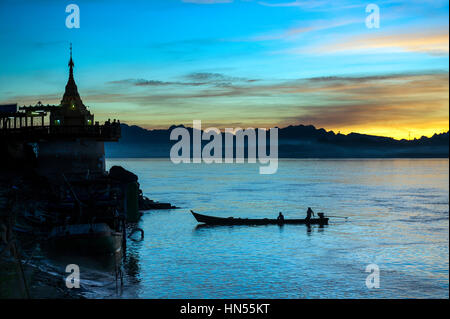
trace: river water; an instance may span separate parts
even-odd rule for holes
[[[258,164],[174,164],[166,159],[107,159],[107,166],[120,165],[138,175],[141,187],[147,197],[160,201],[169,202],[182,208],[174,210],[145,212],[138,226],[145,231],[144,241],[129,241],[124,266],[123,288],[118,291],[112,283],[114,277],[110,270],[97,266],[81,266],[81,284],[85,289],[84,296],[92,298],[370,298],[449,298],[449,159],[280,160],[278,172],[272,175],[259,175]],[[304,225],[266,226],[230,226],[199,228],[189,210],[217,216],[275,218],[280,210],[288,218],[303,218],[308,206],[327,215],[344,216],[349,218],[331,218],[329,226],[308,228]],[[368,264],[376,264],[379,270],[379,288],[369,289],[366,285]]]

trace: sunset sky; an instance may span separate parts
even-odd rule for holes
[[[34,104],[38,101],[57,105],[61,99],[68,75],[69,42],[73,43],[76,82],[83,101],[100,121],[110,118],[118,118],[123,122],[149,128],[167,128],[174,124],[192,125],[192,120],[201,120],[204,127],[266,127],[308,124],[343,133],[357,132],[401,138],[428,136],[449,130],[449,10],[448,1],[387,0],[373,1],[218,0],[82,1],[35,1],[1,0],[0,5],[0,103]],[[67,14],[64,9],[72,2],[80,7],[80,29],[68,29],[65,24]],[[380,7],[380,28],[366,28],[366,7],[370,2]]]

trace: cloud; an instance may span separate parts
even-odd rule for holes
[[[213,4],[230,3],[234,1],[232,0],[182,0],[182,2],[186,3],[203,4]]]
[[[167,82],[156,80],[135,79],[125,79],[121,80],[118,80],[106,82],[109,84],[121,84],[139,86],[158,86],[173,85],[177,83],[173,82]]]
[[[228,76],[220,73],[200,72],[195,73],[191,73],[185,76],[187,79],[200,82],[218,85],[230,85],[236,82],[245,82],[250,83],[258,81],[257,79],[249,79],[241,77],[236,77]]]
[[[120,80],[110,81],[106,83],[108,84],[121,85],[126,87],[133,86],[141,87],[152,86],[156,87],[169,86],[197,86],[209,84],[206,82],[194,82],[164,81],[156,80],[134,79],[122,79],[124,80]]]
[[[32,42],[31,45],[39,49],[43,48],[47,48],[51,47],[53,48],[57,46],[68,45],[69,42],[67,41],[35,41],[37,42]]]
[[[448,104],[448,93],[449,77],[447,72],[428,72],[430,73],[402,74],[395,74],[376,76],[348,77],[326,77],[310,78],[291,92],[306,94],[320,93],[323,98],[314,101],[318,103],[308,105],[308,102],[297,106],[298,116],[286,118],[281,123],[297,123],[312,124],[321,127],[349,132],[353,131],[383,134],[406,134],[410,130],[430,135],[448,126],[449,121]]]
[[[211,85],[219,87],[231,86],[236,82],[243,82],[250,83],[258,81],[257,79],[249,79],[240,77],[236,77],[228,76],[220,73],[198,72],[190,73],[182,77],[185,81],[163,81],[157,80],[135,79],[128,79],[116,80],[107,82],[107,84],[121,85],[126,86],[142,86],[140,87],[151,86],[157,87],[164,86],[202,86]]]
[[[391,31],[389,34],[367,33],[361,35],[343,38],[335,42],[311,48],[298,49],[288,50],[292,53],[320,53],[331,54],[340,52],[345,53],[377,52],[381,51],[394,52],[409,52],[424,53],[432,55],[448,55],[449,51],[449,34],[447,25],[447,29],[412,31],[404,31],[395,33]]]
[[[296,26],[280,31],[270,32],[265,34],[253,36],[242,39],[236,39],[232,42],[258,42],[262,41],[285,40],[289,40],[294,39],[299,36],[307,33],[342,27],[352,24],[359,23],[364,23],[364,17],[356,19],[357,18],[348,18],[332,20],[315,20],[311,23],[306,23],[303,25]]]
[[[106,94],[88,95],[83,99],[95,102],[113,102],[132,103],[145,107],[152,105],[163,105],[177,110],[173,116],[178,119],[192,116],[191,112],[198,111],[200,116],[216,122],[221,118],[223,127],[232,119],[236,120],[236,111],[240,114],[239,120],[247,125],[263,124],[267,125],[312,124],[318,127],[344,131],[385,130],[389,136],[388,129],[417,129],[427,127],[435,131],[448,125],[448,87],[449,83],[448,72],[442,71],[352,76],[340,76],[318,77],[288,80],[248,82],[236,82],[227,86],[216,85],[203,87],[199,90],[184,90],[165,92],[153,91],[149,93],[134,94]],[[213,83],[224,79],[224,75],[211,73],[193,73],[185,77],[195,80]],[[227,112],[219,105],[227,105]]]
[[[184,75],[185,82],[168,82],[152,80],[132,79],[112,81],[116,85],[124,85],[119,90],[106,87],[96,90],[79,90],[86,105],[94,105],[93,112],[99,115],[105,109],[115,117],[146,126],[154,124],[160,127],[167,127],[175,123],[190,123],[194,118],[201,119],[208,125],[213,122],[219,129],[238,121],[243,126],[263,127],[282,126],[293,124],[309,124],[348,133],[352,131],[398,137],[407,137],[410,130],[418,135],[430,135],[448,128],[449,116],[448,105],[449,75],[447,70],[425,72],[376,74],[348,76],[333,76],[280,80],[260,80],[256,81],[246,78],[232,77],[219,73],[198,72]],[[17,96],[8,98],[8,102],[35,103],[39,100],[46,104],[59,102],[61,94],[44,96]],[[151,90],[130,90],[126,88],[152,86]],[[193,83],[203,83],[193,87],[187,87]],[[170,90],[165,89],[171,85]]]
[[[341,0],[337,1],[327,0],[303,0],[305,1],[297,0],[292,1],[273,2],[265,1],[258,1],[257,3],[262,6],[274,8],[296,8],[307,11],[311,11],[320,12],[318,11],[329,12],[339,10],[344,10],[358,8],[366,7],[368,3],[355,3],[355,1],[351,1]],[[378,0],[377,3],[379,5],[387,3],[392,3],[396,0]]]
[[[322,6],[329,3],[328,1],[316,1],[318,0],[312,1],[303,1],[295,0],[297,1],[287,2],[281,2],[273,3],[262,1],[258,2],[258,4],[269,7],[306,7],[308,8]]]

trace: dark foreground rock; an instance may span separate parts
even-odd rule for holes
[[[179,207],[177,207],[169,203],[164,203],[156,202],[148,198],[141,193],[139,197],[139,209],[142,210],[171,209],[175,209]]]

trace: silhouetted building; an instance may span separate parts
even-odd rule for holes
[[[21,145],[33,143],[37,158],[37,171],[41,174],[51,178],[62,178],[63,174],[67,177],[76,175],[83,176],[89,176],[101,174],[105,174],[105,164],[104,141],[118,141],[121,133],[119,123],[107,121],[103,126],[94,121],[94,116],[84,104],[78,92],[73,73],[74,65],[71,48],[69,64],[69,77],[61,103],[57,105],[43,105],[40,101],[34,106],[21,106],[17,112],[17,105],[11,104],[0,106],[0,141],[12,145]]]
[[[69,64],[69,78],[65,88],[65,92],[61,101],[60,107],[51,112],[50,119],[50,123],[54,125],[78,126],[89,125],[94,125],[94,117],[83,103],[78,92],[77,86],[75,82],[73,73],[74,63],[72,57],[72,51],[71,49]]]

